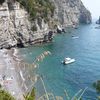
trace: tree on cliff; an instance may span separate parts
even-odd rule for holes
[[[28,11],[30,15],[33,20],[40,17],[45,19],[46,20],[50,19],[49,18],[49,16],[53,16],[55,7],[54,6],[49,0],[15,0],[18,1],[23,7],[24,5],[24,8]]]

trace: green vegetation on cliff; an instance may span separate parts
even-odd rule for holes
[[[25,7],[25,8],[29,13],[32,19],[33,20],[40,17],[45,19],[46,21],[51,17],[53,16],[55,7],[54,6],[49,0],[18,0],[16,1],[20,2],[21,5]]]

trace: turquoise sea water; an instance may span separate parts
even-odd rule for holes
[[[96,96],[98,95],[92,85],[94,82],[100,79],[100,29],[95,29],[96,24],[92,24],[90,25],[82,25],[78,28],[80,29],[69,30],[67,33],[55,36],[54,41],[53,43],[48,44],[39,46],[35,46],[22,49],[20,49],[21,56],[24,57],[24,58],[27,62],[32,63],[33,59],[44,51],[50,50],[49,51],[53,54],[50,56],[46,57],[46,59],[42,62],[41,62],[39,67],[36,72],[41,75],[42,75],[48,92],[52,92],[55,95],[61,96],[65,98],[64,91],[65,88],[72,97],[78,90],[88,87],[88,88],[84,94],[83,98],[85,98],[82,100],[96,100]],[[65,66],[61,64],[61,61],[66,57],[76,58],[76,62]],[[35,85],[37,89],[38,92],[37,95],[41,95],[44,93],[43,88],[40,81],[38,81],[36,85]],[[73,39],[72,35],[76,36],[80,37],[76,39]]]

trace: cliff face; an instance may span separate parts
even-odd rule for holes
[[[52,0],[52,3],[53,1],[56,8],[55,11],[55,17],[58,21],[59,20],[60,23],[64,26],[68,27],[69,26],[73,26],[73,27],[79,24],[79,22],[82,23],[86,23],[87,24],[91,23],[91,16],[90,12],[86,9],[81,1],[82,0]]]
[[[96,24],[100,24],[100,15],[99,18],[96,22]]]
[[[49,28],[48,29],[48,24],[45,23],[43,19],[39,19],[39,18],[36,20],[32,22],[31,22],[29,18],[29,14],[27,13],[25,9],[21,8],[19,3],[17,2],[6,2],[1,5],[0,6],[0,47],[5,47],[3,48],[7,47],[7,48],[11,46],[14,46],[21,43],[25,44],[30,40],[35,40],[39,38],[42,38],[44,35],[44,33],[47,33]],[[34,31],[36,26],[37,30],[38,31],[33,32],[33,29]]]
[[[14,2],[7,0],[10,2],[4,2],[4,3],[0,5],[0,45],[1,49],[2,47],[6,48],[22,44],[23,45],[27,44],[30,41],[34,41],[39,39],[44,38],[44,37],[49,31],[49,30],[53,28],[52,26],[54,25],[58,25],[58,24],[63,26],[64,27],[72,26],[74,27],[80,23],[78,22],[85,23],[91,23],[91,15],[89,11],[85,8],[80,0],[51,0],[55,7],[54,16],[51,18],[50,19],[49,23],[46,23],[44,20],[44,18],[38,18],[33,21],[30,21],[29,15],[27,11],[22,7],[20,7],[20,4],[14,0]]]

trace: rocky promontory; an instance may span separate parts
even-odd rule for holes
[[[17,46],[21,46],[22,47],[31,44],[33,44],[40,41],[40,42],[44,41],[44,37],[45,39],[50,41],[51,39],[51,35],[52,31],[56,31],[57,26],[60,26],[64,28],[67,27],[75,27],[79,25],[79,23],[83,23],[87,24],[91,23],[91,15],[89,11],[84,7],[83,3],[79,0],[44,0],[41,2],[38,0],[30,0],[25,3],[26,0],[1,0],[0,3],[0,48],[9,48]],[[31,6],[33,5],[34,7]]]
[[[79,24],[79,23],[83,23],[87,24],[91,23],[91,13],[86,9],[81,1],[82,0],[52,0],[52,1],[55,5],[56,10],[55,8],[55,13],[54,17],[58,20],[59,20],[59,21],[62,25],[67,27],[70,26],[75,26]]]
[[[96,22],[96,24],[100,24],[100,15],[99,18]]]

